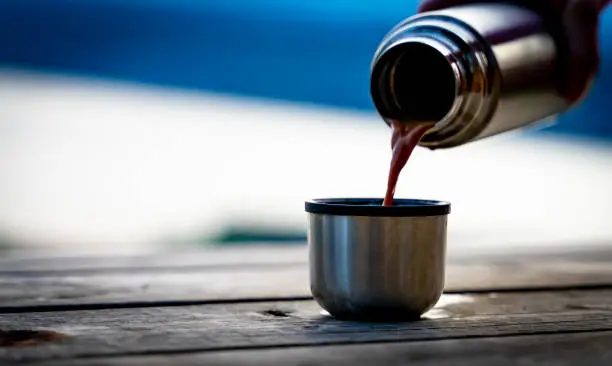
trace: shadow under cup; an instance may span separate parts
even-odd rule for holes
[[[377,320],[408,320],[417,319],[436,304],[442,293],[444,285],[447,224],[447,217],[450,212],[450,204],[446,202],[410,199],[395,199],[391,207],[382,207],[382,199],[368,198],[331,198],[307,201],[304,206],[308,216],[309,263],[311,291],[318,304],[336,318],[372,321]]]

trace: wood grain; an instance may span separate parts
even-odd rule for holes
[[[458,339],[424,342],[376,343],[372,344],[264,349],[185,353],[166,355],[146,355],[93,359],[63,360],[43,361],[35,365],[56,366],[69,366],[73,365],[94,366],[182,365],[186,366],[197,365],[263,365],[267,366],[277,364],[288,366],[308,365],[313,366],[343,365],[374,366],[386,365],[391,366],[409,365],[414,366],[501,366],[534,365],[547,366],[578,365],[607,365],[612,357],[612,332],[592,332],[567,334],[518,336],[470,339]]]
[[[200,303],[229,300],[256,300],[280,298],[310,298],[306,247],[277,248],[263,247],[232,247],[195,253],[158,256],[103,258],[73,258],[4,260],[0,265],[0,312],[36,310],[53,309],[64,306],[101,306],[105,305],[150,306],[159,301],[167,303]],[[446,277],[446,292],[452,292],[571,287],[612,286],[611,254],[606,251],[589,251],[588,247],[571,253],[537,252],[507,254],[468,253],[448,258]]]
[[[320,308],[313,301],[295,301],[174,307],[51,312],[16,314],[4,314],[0,319],[0,329],[6,332],[21,330],[51,331],[63,337],[56,342],[45,343],[32,347],[0,347],[0,364],[13,362],[73,358],[77,357],[92,358],[103,356],[208,351],[257,348],[383,342],[416,341],[538,334],[569,333],[612,330],[612,291],[568,291],[563,292],[508,293],[473,295],[447,295],[422,321],[409,323],[358,323],[337,321],[321,313]]]
[[[193,251],[154,252],[139,255],[68,257],[53,257],[51,252],[39,253],[33,250],[29,253],[39,254],[35,256],[9,257],[0,258],[0,275],[18,274],[35,276],[59,274],[82,274],[108,272],[115,273],[134,273],[170,271],[219,270],[238,267],[289,267],[297,264],[302,265],[307,264],[307,249],[305,245],[269,245],[264,243],[250,245],[222,247],[218,246],[204,247]]]
[[[0,312],[29,311],[28,307],[52,307],[87,305],[106,305],[145,306],[149,303],[159,306],[159,302],[169,303],[174,302],[207,302],[214,301],[283,298],[309,298],[308,271],[306,265],[295,269],[246,269],[234,268],[233,271],[169,272],[150,273],[73,275],[35,276],[0,276]]]

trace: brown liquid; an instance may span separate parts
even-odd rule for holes
[[[392,206],[396,186],[400,173],[407,162],[413,151],[423,136],[435,123],[433,122],[422,122],[406,124],[396,121],[392,121],[392,132],[391,145],[393,150],[388,179],[387,191],[383,202],[383,206]]]

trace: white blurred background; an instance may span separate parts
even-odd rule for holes
[[[418,0],[355,1],[291,0],[86,0],[22,1],[0,0],[0,254],[45,252],[60,255],[131,253],[262,242],[305,244],[305,198],[337,196],[383,196],[390,155],[389,130],[376,115],[369,94],[369,67],[374,52],[385,33],[401,20],[415,13]],[[612,239],[612,187],[612,125],[609,118],[612,89],[612,8],[602,15],[600,28],[601,70],[585,102],[559,117],[559,124],[541,131],[538,127],[443,151],[417,150],[400,178],[397,196],[446,200],[452,203],[449,232],[449,251],[457,253],[547,248],[551,251],[594,245],[610,246]]]
[[[0,75],[0,239],[11,248],[49,248],[60,253],[128,253],[211,243],[230,229],[304,233],[305,226],[304,199],[334,196],[383,196],[390,156],[389,129],[372,113],[170,89],[81,77],[69,77],[3,68]],[[518,246],[571,245],[611,241],[612,223],[609,208],[612,204],[612,147],[608,144],[580,138],[531,136],[518,132],[442,152],[418,149],[402,174],[396,196],[448,200],[453,204],[449,225],[449,251],[478,250],[489,251]]]

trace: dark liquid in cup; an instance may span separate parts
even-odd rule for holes
[[[413,151],[423,136],[436,122],[418,122],[407,124],[396,121],[392,121],[392,132],[391,145],[393,150],[388,179],[387,191],[383,202],[383,206],[392,206],[396,186],[400,173],[410,157]]]

